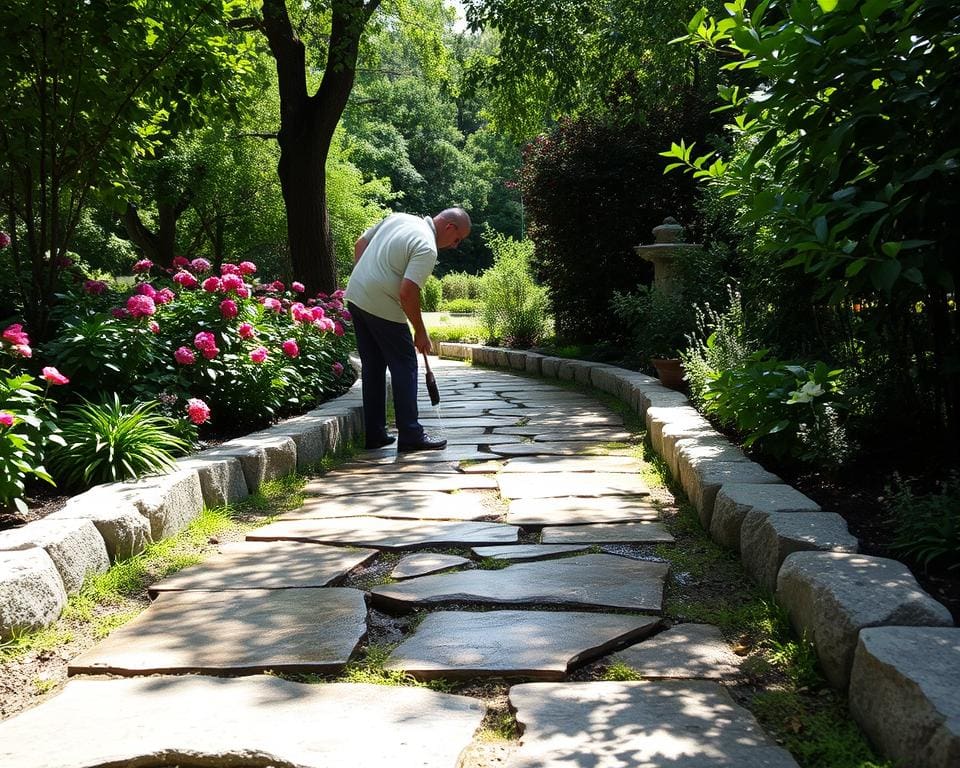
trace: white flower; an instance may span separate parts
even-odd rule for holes
[[[789,398],[786,402],[787,404],[810,403],[814,398],[823,394],[825,390],[821,384],[811,381],[807,381],[799,390],[792,391]]]

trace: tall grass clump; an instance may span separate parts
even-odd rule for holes
[[[531,260],[533,253],[533,242],[529,240],[519,241],[500,233],[488,232],[484,237],[494,256],[494,265],[482,274],[482,298],[481,319],[489,341],[519,348],[534,346],[543,336],[546,330],[548,301],[546,290],[535,282],[531,268]]]

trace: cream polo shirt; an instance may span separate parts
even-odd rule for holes
[[[422,287],[432,272],[438,257],[435,226],[431,217],[420,217],[404,213],[395,213],[365,231],[361,237],[368,243],[349,278],[345,299],[371,314],[394,322],[407,323],[407,318],[400,303],[399,294],[402,281],[405,277]]]

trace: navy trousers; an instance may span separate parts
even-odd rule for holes
[[[418,374],[417,355],[408,325],[387,320],[368,313],[351,303],[349,308],[353,318],[358,350],[362,365],[361,379],[366,439],[368,443],[376,443],[387,437],[386,424],[386,369],[390,370],[399,443],[418,443],[423,439],[424,431],[418,420],[417,394],[418,388]]]

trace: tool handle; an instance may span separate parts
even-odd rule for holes
[[[422,354],[425,365],[426,370],[429,374],[430,373],[432,372],[429,363],[427,354],[424,352]]]

